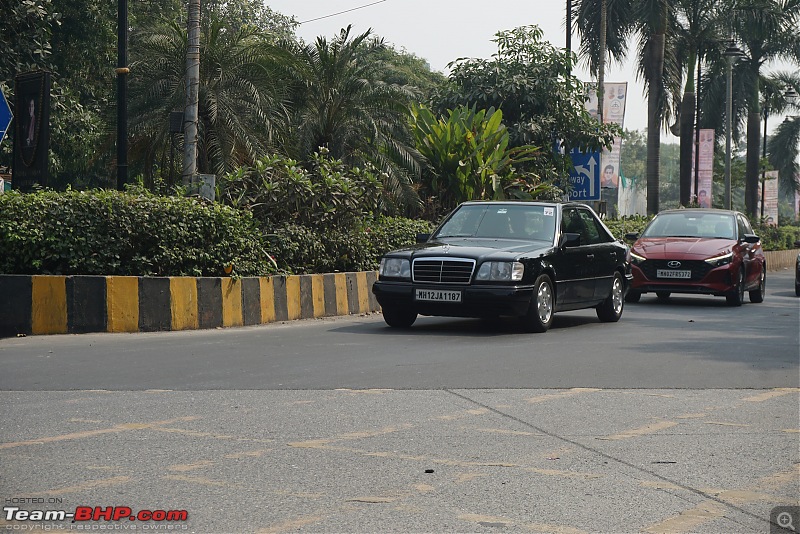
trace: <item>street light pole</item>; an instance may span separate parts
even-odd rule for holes
[[[732,103],[733,98],[732,79],[732,73],[733,63],[735,58],[741,56],[742,52],[731,40],[728,47],[722,54],[728,59],[727,72],[726,118],[726,144],[725,167],[725,174],[724,178],[725,182],[724,205],[725,209],[730,210],[732,206],[731,197],[731,137],[733,106]]]
[[[764,122],[763,141],[762,160],[763,158],[762,167],[761,192],[761,202],[760,217],[763,222],[765,214],[765,192],[766,170],[767,146],[767,124],[769,111],[769,107],[768,103],[765,103],[764,110]]]

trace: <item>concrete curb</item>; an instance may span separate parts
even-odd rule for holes
[[[271,322],[373,312],[381,309],[370,289],[377,277],[377,272],[359,272],[289,276],[255,277],[237,279],[225,278],[95,276],[48,276],[0,275],[0,293],[7,305],[0,306],[0,336],[23,334],[53,334],[103,332],[139,332],[185,330],[265,324]]]

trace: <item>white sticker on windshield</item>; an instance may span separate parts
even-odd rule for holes
[[[499,214],[503,214],[507,213],[507,209],[501,208],[503,209],[498,209],[497,213]]]
[[[554,208],[550,207],[545,207],[543,212],[545,216],[553,216],[554,214]]]

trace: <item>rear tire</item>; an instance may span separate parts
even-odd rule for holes
[[[762,266],[762,270],[759,282],[758,288],[749,292],[749,298],[750,302],[755,303],[762,303],[765,297],[766,281],[766,270],[764,266]]]
[[[621,275],[617,272],[615,275],[611,292],[607,299],[596,308],[596,312],[599,319],[603,322],[617,322],[621,318],[624,307],[624,284]]]
[[[625,301],[631,303],[635,303],[639,302],[642,295],[643,294],[639,291],[633,290],[629,290],[629,291],[625,298]]]
[[[730,294],[726,295],[726,298],[728,305],[737,307],[742,305],[744,301],[744,293],[745,277],[743,268],[740,268],[738,272],[738,282]]]
[[[522,326],[526,332],[539,333],[546,332],[550,327],[552,323],[554,310],[555,298],[552,281],[547,275],[541,275],[535,280],[533,297],[527,314],[521,318]]]
[[[392,306],[382,306],[382,311],[384,319],[387,325],[394,328],[400,328],[407,329],[414,323],[417,317],[417,313],[411,310],[405,308]]]

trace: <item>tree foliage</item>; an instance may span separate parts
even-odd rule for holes
[[[372,38],[371,30],[352,37],[348,26],[331,39],[321,36],[313,43],[302,46],[297,52],[296,91],[293,97],[292,125],[284,146],[287,153],[297,159],[306,160],[321,147],[328,148],[332,157],[362,167],[368,162],[383,173],[387,203],[411,212],[420,203],[411,184],[419,173],[419,156],[410,144],[408,125],[411,103],[418,99],[416,87],[385,81],[390,78],[398,82],[405,80],[388,69],[384,59],[387,53],[384,41]]]
[[[533,145],[541,147],[551,147],[555,139],[563,139],[568,146],[596,149],[605,146],[610,148],[616,128],[600,124],[585,111],[586,91],[584,84],[570,73],[574,58],[543,40],[543,32],[538,26],[527,26],[497,33],[494,41],[499,49],[490,59],[459,59],[449,65],[451,69],[450,82],[433,98],[432,107],[441,114],[460,105],[482,109],[494,108],[501,110],[509,132],[511,146]]]
[[[285,88],[274,83],[274,74],[280,67],[279,61],[287,58],[282,50],[265,41],[260,33],[245,25],[236,30],[229,27],[213,12],[202,19],[198,136],[199,140],[198,170],[202,173],[224,174],[239,166],[252,163],[268,149],[276,124],[284,124],[287,114]],[[171,111],[182,111],[185,103],[185,62],[187,42],[184,29],[176,23],[136,34],[133,43],[136,52],[132,66],[130,114],[131,118],[132,148],[147,175],[159,158],[163,160],[169,148],[169,115]]]
[[[413,109],[413,131],[417,148],[426,158],[427,166],[421,185],[424,195],[429,202],[434,202],[440,210],[446,212],[453,209],[461,202],[469,200],[502,199],[510,197],[525,198],[554,193],[553,189],[542,184],[540,178],[534,174],[519,171],[514,167],[542,156],[539,149],[533,146],[509,147],[509,131],[502,122],[503,116],[502,111],[492,108],[481,110],[460,106],[448,111],[444,117],[438,118],[427,107],[419,106]]]

